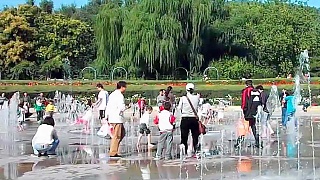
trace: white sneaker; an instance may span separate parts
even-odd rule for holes
[[[158,157],[154,157],[153,160],[162,160],[164,158]]]

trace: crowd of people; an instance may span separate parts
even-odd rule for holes
[[[140,96],[136,103],[139,110],[139,116],[140,120],[137,147],[139,149],[143,135],[147,135],[148,142],[148,147],[154,146],[151,142],[151,135],[150,122],[157,126],[160,134],[157,146],[157,151],[155,159],[172,159],[171,153],[173,138],[173,133],[176,129],[176,109],[179,113],[181,118],[180,125],[181,139],[180,148],[191,157],[195,157],[199,147],[199,136],[203,133],[199,128],[199,123],[202,113],[207,114],[211,107],[210,103],[206,100],[202,101],[199,94],[195,93],[195,85],[189,82],[186,86],[186,94],[180,97],[177,104],[171,85],[166,89],[161,89],[156,99],[159,110],[152,122],[151,115],[154,111],[153,107],[149,106],[145,100]],[[116,86],[116,90],[109,94],[100,83],[96,86],[99,93],[95,102],[88,101],[86,108],[88,113],[82,117],[76,118],[74,124],[84,124],[87,132],[89,131],[88,120],[86,117],[92,116],[92,111],[95,109],[99,111],[99,117],[102,126],[106,124],[112,128],[109,156],[112,158],[117,158],[121,157],[119,153],[119,146],[125,135],[125,124],[124,112],[132,106],[126,105],[124,96],[127,86],[126,81],[119,81]],[[270,96],[264,91],[264,87],[260,85],[254,87],[251,80],[247,80],[245,89],[242,92],[241,108],[243,113],[243,121],[250,126],[256,142],[254,147],[262,148],[256,125],[257,120],[260,119],[264,129],[269,129],[272,136],[273,132],[269,122],[270,116],[274,110],[275,104],[270,107]],[[34,108],[39,124],[40,124],[32,141],[35,156],[54,154],[59,142],[56,130],[54,129],[55,123],[53,117],[55,110],[54,100],[46,99],[41,92],[35,99]],[[282,108],[282,126],[286,129],[287,122],[294,120],[295,106],[295,97],[291,91],[283,90],[280,96],[276,95]],[[30,96],[24,92],[18,108],[19,131],[23,130],[22,123],[27,114],[31,114],[29,110],[32,104]],[[240,133],[235,145],[238,149],[244,140],[246,133]],[[3,93],[0,98],[0,108],[7,99]],[[188,140],[191,131],[192,141],[188,146]],[[273,86],[272,89],[277,92],[276,87]],[[75,111],[71,106],[71,113]]]
[[[245,82],[246,86],[244,90],[243,88],[242,95],[241,108],[243,112],[243,120],[248,123],[248,126],[251,127],[251,131],[255,139],[255,147],[259,148],[263,148],[263,146],[260,142],[260,137],[257,132],[256,122],[259,121],[262,123],[262,131],[263,135],[261,137],[272,136],[274,133],[271,127],[270,122],[270,117],[273,112],[278,106],[278,104],[281,104],[282,112],[282,128],[286,130],[288,121],[294,121],[295,127],[297,127],[297,119],[295,118],[296,106],[296,98],[293,92],[285,89],[282,90],[280,97],[277,93],[277,88],[274,84],[271,88],[271,95],[273,92],[273,97],[269,96],[264,90],[264,88],[261,84],[255,87],[254,88],[252,80],[248,80]],[[241,133],[238,133],[238,137],[235,146],[234,144],[235,148],[240,148],[247,132],[242,131]],[[240,123],[240,127],[244,125],[243,123]],[[266,134],[267,131],[270,134]]]

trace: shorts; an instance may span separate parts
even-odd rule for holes
[[[145,123],[141,123],[143,124],[140,124],[139,129],[139,133],[142,134],[146,133],[147,135],[151,133],[150,129],[149,129]]]

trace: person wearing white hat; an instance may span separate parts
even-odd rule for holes
[[[180,126],[181,134],[181,146],[183,146],[186,155],[188,151],[188,142],[189,131],[191,130],[192,137],[193,141],[193,155],[197,149],[198,142],[198,138],[200,134],[199,129],[198,121],[197,112],[199,108],[200,96],[199,94],[194,94],[195,85],[192,83],[188,83],[186,86],[186,91],[187,91],[186,95],[181,97],[179,102],[178,109],[181,113],[181,122]]]

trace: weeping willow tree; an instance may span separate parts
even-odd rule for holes
[[[122,22],[123,12],[118,2],[108,2],[102,9],[96,17],[95,32],[97,44],[97,58],[95,62],[95,66],[96,66],[99,73],[105,73],[115,64],[116,60],[120,58],[120,43],[119,43],[122,33],[122,27],[123,29]]]
[[[199,70],[203,62],[203,56],[200,52],[203,40],[202,35],[209,24],[213,21],[214,1],[209,0],[141,0],[130,4],[130,8],[112,3],[107,4],[100,12],[96,20],[96,33],[98,48],[98,57],[96,61],[98,68],[103,71],[112,66],[119,65],[124,66],[132,72],[140,70],[145,71],[151,71],[155,68],[163,73],[171,74],[179,65],[189,69],[195,68]]]

